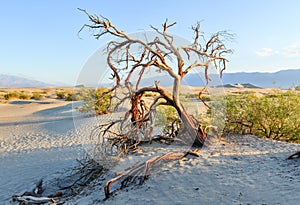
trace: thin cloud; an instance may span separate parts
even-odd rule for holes
[[[286,57],[300,57],[300,45],[298,45],[294,44],[296,45],[291,45],[287,47],[283,50],[283,55]]]
[[[261,57],[268,57],[274,54],[274,53],[278,53],[272,50],[274,49],[268,48],[262,48],[261,50],[257,51],[256,50],[256,55],[260,56]]]
[[[275,55],[281,55],[283,57],[293,58],[296,57],[300,57],[300,44],[293,44],[281,49],[279,50],[281,51],[270,49],[272,48],[263,48],[258,51],[255,52],[257,56],[262,57],[269,57]]]

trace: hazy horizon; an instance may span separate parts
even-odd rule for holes
[[[277,88],[288,89],[300,84],[299,77],[300,69],[291,69],[287,70],[281,70],[277,72],[246,72],[224,73],[221,80],[218,73],[210,73],[211,80],[208,86],[220,86],[228,84],[251,84],[258,87],[265,88]],[[0,74],[0,87],[45,87],[49,86],[60,87],[71,87],[75,86],[82,85],[89,87],[96,87],[100,86],[109,87],[112,85],[113,81],[105,81],[97,79],[100,77],[108,79],[107,75],[111,75],[109,73],[103,74],[98,73],[92,80],[90,72],[87,72],[80,77],[75,84],[57,83],[50,83],[33,79],[28,78],[24,78],[24,76]],[[169,86],[173,84],[173,80],[170,76],[162,74],[154,74],[147,76],[141,83],[142,86],[152,86],[155,81],[160,81],[160,85],[165,86]],[[191,73],[184,78],[182,82],[183,85],[194,86],[205,86],[205,73]]]

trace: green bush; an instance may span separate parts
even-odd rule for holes
[[[18,99],[19,99],[20,94],[17,92],[11,92],[4,94],[4,96],[5,100]]]
[[[1,95],[0,93],[0,103],[6,103],[7,101],[2,93]]]
[[[33,92],[31,98],[32,99],[40,99],[44,96],[39,92]]]
[[[57,99],[65,99],[67,97],[67,93],[64,91],[57,91],[56,93]]]
[[[300,93],[290,91],[285,93],[278,93],[266,95],[262,97],[258,97],[253,94],[243,94],[236,96],[226,96],[226,115],[224,133],[247,134],[251,134],[276,140],[295,142],[300,143],[300,103],[299,105],[300,97]]]
[[[66,99],[64,100],[69,101],[76,101],[76,95],[71,93],[67,93]]]
[[[93,90],[94,89],[85,90],[84,94],[85,95],[81,97],[86,101],[83,105],[83,106],[77,109],[81,112],[94,112],[98,115],[110,113],[110,110],[109,110],[111,103],[111,94],[106,92],[109,90],[106,88],[98,88]]]
[[[56,93],[58,99],[64,99],[67,101],[91,101],[94,97],[95,99],[95,89],[87,88],[84,87],[82,88],[66,91],[61,91]]]
[[[20,94],[20,92],[12,91],[14,92],[10,92],[3,95],[5,96],[3,96],[5,100],[12,100],[16,99],[27,100],[31,98],[32,97],[28,94],[22,91]]]
[[[296,86],[295,85],[295,90],[298,91],[300,91],[300,85]]]
[[[150,97],[154,98],[158,96],[157,95],[156,93],[148,92],[143,96],[146,97]]]
[[[159,106],[157,109],[157,114],[156,118],[155,123],[156,126],[161,127],[164,134],[172,134],[172,129],[176,128],[177,130],[179,127],[181,122],[177,112],[175,108],[171,106],[167,106],[167,105],[165,106]]]
[[[201,95],[201,99],[204,101],[212,101],[211,97],[207,95]]]
[[[24,93],[20,93],[19,95],[19,99],[26,100],[30,99],[32,97],[28,94]]]
[[[193,94],[189,93],[187,94],[180,94],[182,97],[187,98],[198,98],[198,94],[196,93]]]

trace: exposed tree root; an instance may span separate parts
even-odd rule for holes
[[[121,189],[129,183],[137,182],[135,181],[138,180],[140,185],[141,184],[146,180],[149,175],[149,170],[155,166],[161,165],[162,163],[169,162],[175,160],[181,159],[187,155],[193,155],[199,157],[200,155],[199,156],[200,149],[195,149],[187,152],[172,152],[165,154],[161,156],[157,156],[150,159],[145,162],[139,163],[137,163],[124,172],[118,172],[116,177],[106,182],[104,189],[105,195],[107,197],[109,197],[111,193],[110,188],[111,184],[121,180]]]

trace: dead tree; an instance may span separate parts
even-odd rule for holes
[[[175,45],[175,37],[168,32],[170,28],[177,23],[168,23],[167,19],[163,24],[161,29],[151,26],[155,34],[154,38],[144,40],[129,35],[115,26],[109,19],[90,14],[85,10],[79,9],[88,16],[90,23],[83,25],[79,32],[88,27],[97,40],[104,35],[109,35],[116,38],[108,43],[105,50],[106,58],[106,63],[111,72],[111,78],[113,85],[108,91],[102,94],[105,96],[109,95],[111,104],[110,108],[111,119],[106,119],[99,123],[91,133],[91,137],[96,136],[97,141],[94,150],[94,157],[110,161],[115,157],[136,150],[142,143],[156,141],[168,144],[175,143],[195,147],[187,152],[171,152],[152,158],[145,162],[138,163],[107,182],[104,188],[106,197],[110,196],[110,184],[121,181],[122,186],[139,178],[141,183],[146,179],[151,168],[158,164],[182,158],[188,154],[199,155],[199,149],[203,146],[207,136],[206,130],[210,129],[217,130],[214,126],[203,127],[198,117],[189,113],[180,98],[182,80],[190,73],[196,69],[204,73],[206,81],[204,89],[199,90],[198,97],[204,103],[201,94],[206,91],[210,80],[209,69],[216,69],[222,75],[228,61],[225,55],[233,53],[231,49],[226,48],[224,42],[233,36],[225,31],[216,33],[206,39],[200,28],[200,22],[191,28],[195,34],[191,45]],[[176,121],[172,122],[170,128],[171,132],[166,135],[157,134],[155,128],[155,117],[160,106],[172,107],[176,112],[180,122]],[[157,80],[150,86],[145,86],[141,83],[149,72],[164,73],[173,80],[172,92],[168,92],[166,88],[161,86]],[[119,109],[125,104],[129,105],[127,109]],[[149,93],[152,98],[146,98]]]
[[[176,139],[172,139],[194,147],[201,147],[204,143],[206,136],[205,130],[202,128],[201,123],[195,116],[189,114],[180,100],[181,86],[182,81],[188,73],[195,69],[202,69],[205,74],[206,82],[206,87],[210,80],[209,74],[209,69],[217,69],[221,75],[226,68],[227,60],[226,55],[232,53],[231,49],[226,48],[224,41],[232,37],[227,31],[214,33],[207,41],[200,29],[200,22],[191,28],[195,34],[191,45],[174,46],[174,36],[168,33],[169,28],[175,25],[176,23],[169,24],[167,20],[163,23],[161,30],[152,26],[150,27],[158,34],[153,40],[145,41],[132,37],[118,28],[108,19],[101,16],[91,15],[85,10],[80,9],[88,16],[90,23],[83,26],[79,32],[86,28],[92,30],[94,37],[98,39],[107,34],[118,38],[109,42],[106,49],[107,55],[107,64],[111,71],[111,78],[114,82],[114,86],[108,91],[115,100],[111,110],[117,110],[120,105],[126,101],[130,102],[130,108],[126,111],[122,117],[100,125],[97,132],[100,138],[97,150],[105,149],[105,152],[125,153],[135,148],[143,141],[149,141],[162,138],[164,136],[156,136],[153,130],[154,116],[159,106],[170,106],[176,109],[181,122],[180,131],[176,130]],[[170,93],[157,82],[153,82],[153,86],[140,86],[144,76],[147,71],[164,72],[173,79],[173,91]],[[148,93],[156,94],[150,102],[146,102],[144,97]],[[133,79],[136,73],[139,79]],[[203,91],[199,90],[199,99]],[[107,150],[107,145],[110,145],[111,150]],[[121,91],[122,97],[119,96]],[[196,56],[192,60],[192,56]]]

